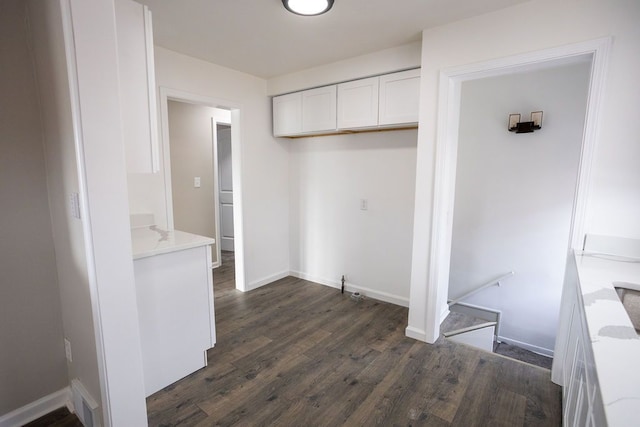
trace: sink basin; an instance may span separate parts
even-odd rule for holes
[[[615,282],[613,285],[623,305],[626,310],[633,325],[637,332],[640,334],[640,285],[631,283]]]

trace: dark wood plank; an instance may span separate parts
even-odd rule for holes
[[[24,425],[23,427],[83,427],[83,425],[75,414],[69,412],[69,411],[66,407],[62,407],[51,412],[31,422]]]
[[[233,278],[233,257],[223,252],[223,265],[213,273],[218,343],[208,353],[209,366],[147,398],[150,425],[243,426],[357,426],[368,425],[391,426],[419,426],[530,425],[559,426],[561,417],[560,388],[550,382],[548,371],[442,339],[432,346],[404,337],[408,309],[369,299],[356,302],[338,290],[289,277],[247,293],[237,292]]]

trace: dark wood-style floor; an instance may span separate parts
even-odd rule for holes
[[[442,339],[432,346],[404,337],[408,309],[368,299],[357,302],[333,289],[294,278],[286,278],[248,293],[235,291],[232,254],[224,253],[222,267],[214,271],[217,338],[217,346],[208,352],[208,366],[147,398],[149,426],[203,426],[226,425],[251,426],[487,426],[561,426],[561,392],[559,387],[551,383],[549,371]]]
[[[44,416],[24,425],[23,427],[83,427],[83,425],[77,416],[69,411],[65,406],[49,413]]]

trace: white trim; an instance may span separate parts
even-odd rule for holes
[[[19,408],[0,417],[0,427],[16,427],[21,426],[37,419],[47,414],[64,406],[68,408],[70,412],[73,412],[72,395],[70,387],[66,387],[58,391],[50,394]]]
[[[240,124],[242,123],[240,109],[231,110],[231,118],[232,172],[233,197],[234,239],[235,267],[235,276],[236,288],[244,292],[246,284],[245,267],[244,221],[244,207],[243,200],[242,161],[241,157],[242,147],[241,141],[242,137]]]
[[[152,109],[156,102],[155,60],[154,55],[153,33],[152,24],[152,14],[148,6],[143,5],[143,18],[145,37],[145,53],[146,55],[148,104]],[[159,155],[158,132],[157,115],[152,110],[149,116],[149,124],[151,141],[152,171],[155,173],[159,171]]]
[[[218,156],[218,146],[217,125],[220,121],[213,117],[211,118],[212,138],[212,166],[214,173],[213,172],[214,202],[214,209],[216,257],[216,262],[212,264],[212,268],[218,268],[221,264],[221,226],[219,202],[219,192],[220,182]]]
[[[571,228],[570,248],[580,248],[585,229],[587,204],[591,182],[591,168],[596,147],[597,127],[599,119],[608,53],[612,39],[607,37],[594,40],[468,65],[445,69],[440,72],[438,116],[433,203],[431,249],[427,287],[426,318],[425,326],[427,342],[433,343],[439,336],[438,314],[441,313],[440,306],[447,303],[440,296],[448,294],[449,271],[457,150],[460,103],[460,90],[462,82],[492,76],[537,69],[551,64],[577,62],[591,57],[592,69],[582,147]]]
[[[74,138],[74,143],[77,165],[79,196],[86,262],[93,321],[101,399],[103,410],[103,422],[104,426],[110,426],[112,418],[109,388],[109,379],[106,368],[106,359],[102,321],[102,316],[98,288],[90,210],[88,204],[88,195],[85,157],[81,110],[80,105],[79,86],[72,12],[70,0],[60,0],[63,35],[65,46],[66,61]]]
[[[249,283],[246,288],[243,292],[248,292],[266,285],[289,276],[290,275],[289,271],[284,271],[279,273],[269,276],[259,280]]]
[[[507,344],[516,346],[547,357],[553,358],[554,354],[554,350],[541,347],[537,346],[524,342],[500,335],[497,338],[499,342],[503,342]]]
[[[98,404],[78,379],[73,379],[71,382],[72,403],[75,408],[74,412],[83,425],[92,425],[99,426],[101,421],[97,417]],[[89,410],[89,414],[85,413],[85,408]],[[84,417],[87,415],[91,417],[89,420]]]
[[[235,275],[236,289],[244,292],[249,290],[245,282],[244,241],[244,230],[242,192],[242,150],[240,129],[241,125],[241,105],[232,101],[207,97],[162,86],[159,87],[160,97],[161,131],[163,159],[163,173],[165,192],[165,200],[167,223],[169,229],[174,229],[173,204],[171,181],[170,144],[168,116],[168,100],[174,100],[187,103],[210,106],[208,107],[227,109],[231,112],[232,178],[234,191],[233,195],[234,213],[234,235]],[[220,239],[216,237],[216,244],[219,249]],[[218,267],[220,262],[220,254],[218,260]]]
[[[424,330],[422,330],[415,328],[411,326],[407,326],[405,329],[405,336],[414,339],[425,342],[426,340],[426,334]]]
[[[349,283],[345,283],[345,290],[349,292],[359,292],[366,297],[393,304],[405,307],[409,307],[409,298],[400,296]],[[340,281],[327,279],[297,271],[291,271],[290,275],[298,278],[333,288],[340,289],[342,285]]]
[[[451,312],[450,308],[447,304],[446,306],[445,304],[444,309],[440,315],[440,319],[439,323],[440,325],[444,322]]]
[[[209,320],[210,340],[209,344],[211,349],[215,346],[217,338],[216,332],[215,317],[215,298],[214,294],[213,271],[212,272],[213,267],[211,264],[211,245],[207,245],[205,250],[206,254],[207,282],[208,299],[209,311]],[[204,367],[207,363],[206,350],[205,352],[205,362]]]

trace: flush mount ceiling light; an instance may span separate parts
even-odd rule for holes
[[[292,13],[305,16],[313,16],[323,14],[330,10],[335,0],[282,0],[284,7]]]

